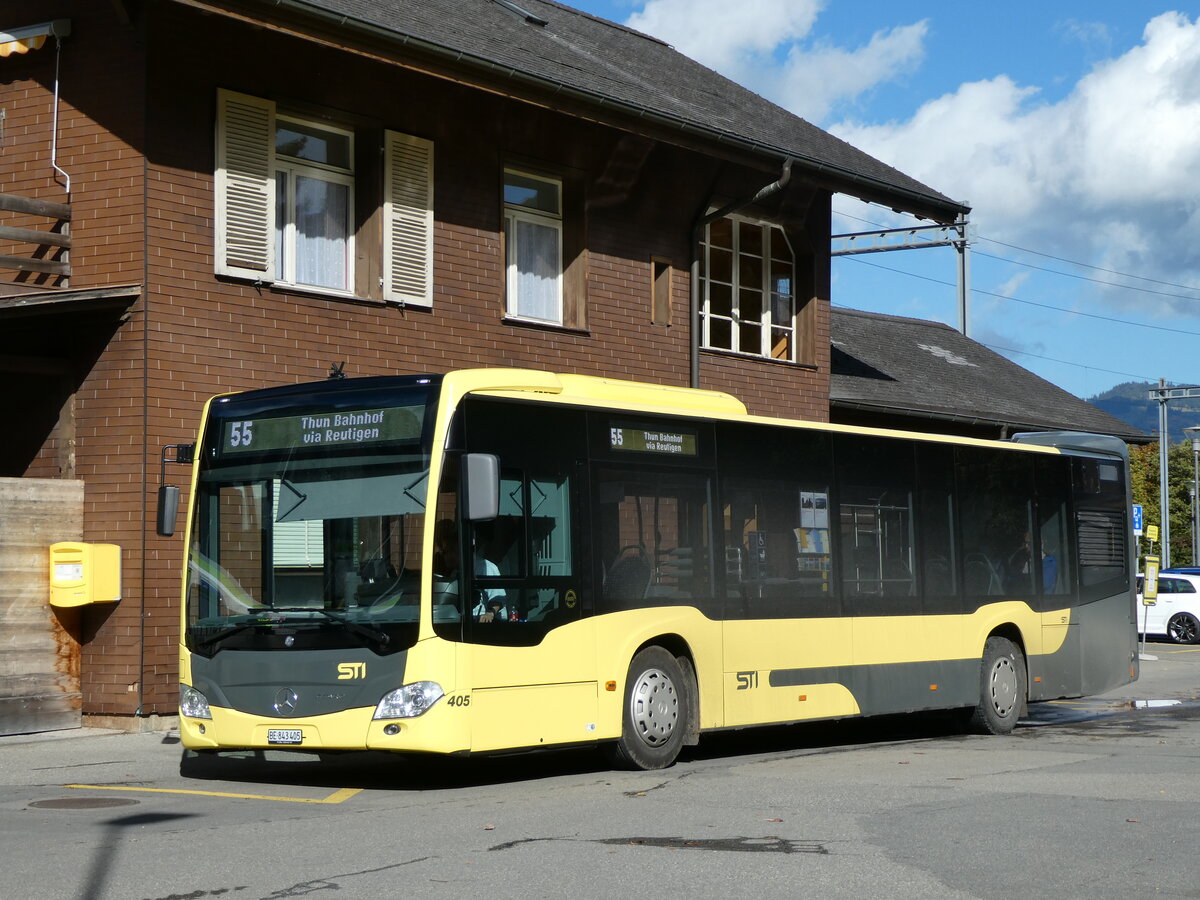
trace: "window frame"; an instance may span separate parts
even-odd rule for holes
[[[722,247],[714,248],[711,238],[712,221],[705,226],[702,242],[701,300],[699,314],[700,344],[703,349],[731,353],[779,362],[797,363],[799,338],[796,282],[797,272],[797,253],[786,228],[776,223],[735,214],[716,220],[730,222],[731,240],[728,250],[731,254],[730,282],[716,282],[730,289],[730,315],[714,314],[711,309],[712,279],[712,249],[727,250]],[[771,252],[773,232],[778,232],[790,255],[788,277],[790,289],[787,295],[790,312],[786,323],[774,322],[773,299],[779,292],[773,290],[777,261]],[[741,293],[743,288],[757,291],[761,297],[761,312],[758,318],[748,320],[741,317]],[[741,256],[754,256],[761,262],[761,282],[754,286],[742,284]],[[741,229],[743,225],[758,227],[761,233],[760,251],[756,254],[743,253],[741,249]],[[753,351],[741,347],[741,325],[754,324],[759,331],[759,347]],[[730,333],[729,346],[714,345],[712,337],[713,320],[728,322]],[[788,339],[788,352],[786,356],[775,356],[772,351],[775,332],[785,332]]]
[[[345,137],[348,141],[348,168],[283,155],[276,150],[274,154],[273,175],[275,182],[276,221],[275,236],[275,283],[284,286],[354,297],[356,244],[355,223],[355,134],[352,130],[318,120],[287,113],[276,112],[272,138],[274,142],[281,125],[291,123]],[[297,280],[296,223],[295,196],[298,176],[345,187],[347,197],[346,220],[344,288]],[[279,217],[281,187],[286,193],[283,221]],[[286,176],[285,185],[280,184],[280,173]]]
[[[349,114],[292,108],[282,115],[275,100],[217,88],[215,108],[215,154],[213,174],[214,274],[263,286],[341,298],[358,298],[426,308],[433,306],[435,143],[429,139],[386,129]],[[301,161],[306,174],[320,173],[327,180],[337,171],[352,173],[348,202],[347,288],[343,290],[276,279],[277,164],[284,159],[290,167],[294,158],[276,156],[276,118],[350,135],[350,168]],[[382,169],[373,153],[377,148]]]
[[[505,246],[505,316],[512,319],[546,325],[564,326],[566,308],[564,283],[566,271],[564,256],[564,178],[510,166],[505,166],[502,172],[501,198],[503,207],[503,230]],[[519,242],[517,238],[517,224],[522,222],[554,229],[556,239],[557,269],[555,280],[555,318],[545,318],[521,312],[520,303],[519,281],[521,273],[518,267]],[[504,197],[511,175],[555,185],[557,212],[547,212],[509,203]]]

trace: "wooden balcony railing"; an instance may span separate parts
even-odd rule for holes
[[[42,255],[18,256],[0,254],[0,269],[6,269],[52,275],[69,279],[71,272],[69,258],[71,243],[70,229],[71,207],[67,204],[32,199],[10,194],[0,194],[0,210],[42,217],[54,220],[58,230],[46,231],[0,225],[0,241],[35,245]],[[57,254],[57,259],[47,258]]]

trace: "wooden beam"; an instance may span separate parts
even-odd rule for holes
[[[0,269],[14,269],[20,271],[26,271],[70,277],[70,263],[4,255],[0,255]]]
[[[13,269],[19,271],[32,272],[55,275],[66,277],[70,276],[70,264],[66,262],[55,261],[14,256],[0,255],[0,269]]]
[[[0,239],[36,244],[40,246],[55,246],[69,249],[71,245],[71,238],[69,234],[50,232],[6,226],[0,226]]]
[[[71,205],[35,199],[9,194],[0,194],[0,210],[37,215],[64,220],[71,220]]]

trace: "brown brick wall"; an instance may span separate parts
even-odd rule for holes
[[[135,27],[120,24],[106,5],[44,0],[35,3],[6,1],[0,7],[5,24],[12,27],[70,17],[74,33],[63,41],[59,70],[57,165],[70,176],[71,192],[68,198],[63,177],[53,172],[50,155],[54,106],[55,44],[51,39],[39,50],[4,59],[0,98],[6,114],[0,160],[0,190],[6,193],[72,205],[72,236],[73,288],[140,282],[142,275],[142,128],[143,106],[140,44]],[[23,284],[55,285],[56,277],[0,271],[0,279]],[[51,223],[45,219],[0,213],[3,224],[47,230]],[[1,250],[27,256],[35,255],[31,244]]]

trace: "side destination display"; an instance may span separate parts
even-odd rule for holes
[[[220,446],[222,455],[245,452],[259,452],[317,446],[340,446],[383,441],[410,441],[420,439],[424,406],[414,406],[337,412],[287,417],[266,417],[225,422]]]
[[[610,427],[610,447],[615,450],[674,455],[697,456],[697,436],[695,432],[685,431],[666,431],[624,426]]]

